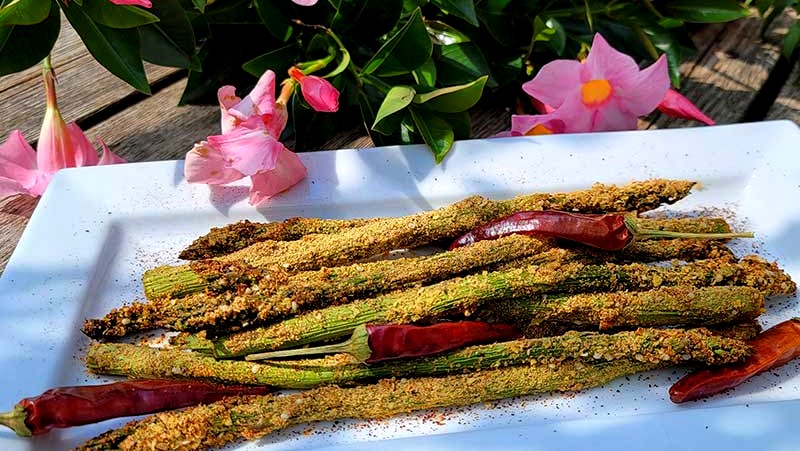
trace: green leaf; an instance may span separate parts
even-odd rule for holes
[[[489,34],[498,42],[506,46],[518,45],[513,28],[509,26],[509,5],[512,0],[486,0],[479,3],[477,11],[478,16]]]
[[[562,56],[566,46],[566,33],[560,22],[553,18],[547,18],[544,23],[549,29],[553,30],[553,34],[547,42],[547,44],[557,55]]]
[[[394,29],[401,17],[403,8],[403,0],[329,0],[335,10],[335,14],[331,17],[329,28],[341,35],[355,41],[368,41],[384,35]]]
[[[95,22],[102,25],[113,28],[133,28],[160,21],[158,17],[147,10],[134,6],[120,5],[116,5],[107,0],[83,0],[83,11]]]
[[[489,76],[485,75],[469,83],[461,85],[442,88],[429,92],[415,95],[413,101],[417,104],[423,104],[433,110],[446,113],[455,113],[465,111],[475,105],[480,99],[482,95],[484,86]]]
[[[426,62],[432,53],[433,45],[428,35],[419,9],[417,9],[403,26],[389,38],[365,65],[362,70],[363,74],[374,74],[382,76],[389,76],[407,74],[414,70]]]
[[[425,63],[413,71],[412,74],[417,84],[427,87],[431,87],[435,86],[437,78],[437,70],[433,59],[428,59]]]
[[[666,18],[662,18],[657,22],[660,26],[666,29],[677,28],[683,26],[684,22],[680,19],[670,18],[664,17]]]
[[[424,141],[430,148],[437,164],[442,162],[444,158],[451,148],[455,138],[455,134],[452,126],[445,120],[439,117],[435,114],[418,108],[411,108],[409,110],[413,119],[415,129],[422,137]]]
[[[161,20],[157,23],[150,24],[140,28],[142,57],[149,62],[164,66],[185,68],[200,70],[200,62],[197,56],[197,52],[194,33],[191,25],[185,13],[178,0],[159,0],[154,2],[151,11]]]
[[[13,0],[2,2],[3,7],[0,7],[0,26],[25,25],[32,25],[40,23],[49,17],[52,4],[50,1],[38,0]]]
[[[689,22],[706,23],[713,23],[730,21],[745,17],[749,15],[749,10],[739,5],[738,1],[732,0],[673,0],[662,3],[666,15]]]
[[[50,10],[48,17],[42,22],[32,25],[20,25],[0,27],[0,76],[18,72],[33,66],[42,61],[50,52],[58,37],[60,29],[60,20],[58,8],[53,6]]]
[[[192,2],[197,10],[199,10],[201,13],[205,11],[206,4],[206,0],[192,0]]]
[[[243,69],[254,76],[259,77],[267,70],[273,70],[276,74],[285,75],[293,64],[298,56],[299,47],[293,43],[266,53],[259,56],[246,62],[242,66]]]
[[[143,93],[150,94],[150,88],[140,56],[140,43],[139,34],[136,29],[115,29],[95,23],[90,18],[82,9],[74,4],[65,5],[61,4],[62,10],[72,26],[81,38],[89,51],[99,63],[112,73]]]
[[[437,6],[446,13],[451,14],[464,20],[475,27],[479,26],[474,4],[473,0],[432,0],[432,3]]]
[[[789,30],[784,39],[783,50],[783,54],[787,59],[791,59],[794,52],[800,42],[800,21],[796,21],[793,25]]]
[[[371,128],[377,131],[376,126],[387,117],[404,109],[414,100],[416,92],[414,88],[410,86],[394,86],[389,91],[380,106],[377,113],[373,124]]]
[[[266,27],[275,37],[284,42],[288,40],[292,35],[293,29],[288,18],[274,0],[254,0],[255,7],[262,22]]]
[[[436,59],[437,63],[437,73],[438,83],[445,85],[455,85],[469,83],[479,77],[489,74],[490,77],[486,84],[491,88],[497,87],[496,81],[492,79],[489,66],[479,47],[474,42],[458,44],[438,47],[441,52]]]
[[[468,36],[449,25],[443,22],[436,20],[426,20],[425,23],[427,30],[434,44],[439,45],[447,45],[466,42],[470,42],[471,40]]]

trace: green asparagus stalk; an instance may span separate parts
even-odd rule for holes
[[[123,450],[128,451],[160,449],[198,450],[224,446],[245,439],[253,440],[291,426],[310,422],[352,418],[365,419],[384,418],[403,413],[440,407],[461,406],[526,395],[554,392],[574,391],[604,385],[619,377],[664,367],[664,363],[653,363],[628,360],[615,360],[588,364],[578,361],[567,361],[553,368],[541,365],[523,365],[452,376],[381,380],[377,384],[347,388],[328,386],[284,396],[269,395],[260,397],[234,398],[186,410],[161,413],[129,424],[96,437],[79,447],[80,451]]]
[[[418,247],[445,238],[460,235],[480,225],[516,211],[551,209],[592,212],[625,211],[654,207],[666,202],[673,202],[685,196],[693,186],[693,182],[658,180],[632,183],[621,187],[597,185],[588,190],[559,194],[539,194],[498,201],[492,201],[479,196],[473,196],[446,207],[399,218],[388,218],[332,234],[310,235],[299,241],[264,241],[216,259],[222,265],[240,266],[245,273],[248,268],[280,267],[293,271],[309,270],[342,265],[397,249]],[[202,276],[195,273],[193,264],[175,267],[159,267],[146,272],[143,279],[147,298],[185,294],[193,285],[202,281]]]
[[[174,330],[196,330],[209,327],[221,330],[231,325],[249,325],[257,320],[261,322],[352,299],[372,296],[416,284],[428,284],[489,266],[529,256],[530,264],[557,261],[563,253],[546,251],[552,248],[552,242],[521,236],[509,236],[499,240],[482,242],[429,256],[378,261],[290,274],[272,272],[247,286],[237,287],[236,295],[227,294],[199,293],[176,299],[157,298],[145,303],[136,303],[115,309],[100,319],[90,319],[84,322],[83,333],[93,338],[122,336],[133,332],[157,328],[166,328]]]
[[[518,340],[501,343],[473,346],[441,355],[375,364],[330,364],[331,358],[281,362],[256,363],[234,360],[217,360],[211,357],[175,349],[159,349],[128,344],[92,344],[86,358],[87,367],[93,372],[101,374],[123,375],[135,378],[177,378],[200,379],[226,383],[258,385],[302,389],[328,384],[343,384],[367,379],[439,375],[522,364],[556,365],[568,359],[580,359],[588,362],[633,359],[644,362],[670,362],[676,365],[689,360],[714,365],[740,361],[749,354],[749,347],[742,341],[718,336],[705,329],[641,329],[608,335],[590,332],[569,332],[561,336]]]
[[[196,350],[213,353],[217,358],[229,358],[253,353],[286,348],[337,338],[349,335],[357,325],[367,323],[389,323],[404,324],[456,315],[469,316],[488,302],[518,299],[532,299],[541,294],[633,290],[646,290],[662,286],[687,285],[699,286],[720,285],[746,285],[766,293],[793,291],[795,287],[787,275],[779,271],[772,271],[772,266],[761,260],[748,258],[740,262],[718,261],[701,261],[678,266],[660,267],[640,264],[622,265],[585,265],[577,262],[565,264],[553,264],[480,274],[450,280],[418,289],[413,289],[305,313],[272,325],[244,331],[210,341],[202,338],[188,338],[187,346]],[[657,311],[657,304],[651,308]]]
[[[687,196],[694,182],[656,180],[634,183],[620,187],[596,184],[591,190],[572,193],[546,194],[535,194],[518,197],[506,202],[514,203],[527,210],[550,209],[601,213],[611,211],[645,211],[656,207],[662,203],[671,203]],[[294,241],[311,234],[334,234],[371,223],[381,221],[388,218],[354,219],[291,218],[281,222],[257,223],[245,221],[218,228],[214,228],[206,235],[198,238],[187,248],[180,253],[180,259],[195,260],[216,257],[234,252],[261,241]]]

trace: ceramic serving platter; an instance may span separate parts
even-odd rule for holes
[[[214,189],[184,182],[181,160],[64,170],[59,172],[40,201],[0,281],[0,410],[10,409],[20,398],[35,395],[52,386],[101,383],[112,379],[87,374],[82,358],[89,341],[78,329],[85,318],[101,316],[111,308],[143,297],[140,279],[145,270],[157,265],[178,263],[177,252],[210,228],[244,219],[271,221],[297,216],[340,218],[402,215],[442,206],[474,193],[500,199],[523,193],[575,190],[596,182],[619,183],[656,177],[698,180],[700,184],[688,198],[658,211],[667,214],[716,214],[731,220],[735,227],[754,231],[758,239],[733,243],[738,254],[755,253],[776,261],[800,282],[800,130],[791,122],[782,121],[700,128],[459,141],[443,164],[435,165],[429,152],[420,146],[331,151],[300,155],[310,171],[303,183],[256,209],[247,204],[247,187],[243,184]],[[602,387],[571,394],[543,395],[462,408],[419,413],[381,421],[347,421],[303,425],[236,448],[252,450],[318,449],[467,450],[497,449],[554,450],[595,449],[744,449],[787,450],[800,448],[800,430],[795,423],[800,413],[800,362],[796,362],[757,377],[737,389],[708,400],[677,406],[670,403],[666,389],[687,370],[679,368],[622,378]],[[0,431],[0,450],[64,450],[125,421],[115,420],[93,425],[57,431],[32,439],[22,439],[5,430]],[[800,314],[797,298],[774,298],[761,319],[765,327]]]

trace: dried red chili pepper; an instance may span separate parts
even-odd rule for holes
[[[145,414],[214,402],[228,396],[270,393],[270,388],[261,386],[225,385],[205,382],[158,379],[124,381],[99,385],[65,387],[50,389],[36,397],[22,399],[11,412],[0,414],[0,424],[9,427],[22,437],[42,434],[53,428],[63,428],[94,423],[108,419]]]
[[[753,233],[690,233],[645,229],[638,227],[635,217],[622,214],[586,214],[546,210],[544,211],[527,211],[519,212],[483,225],[461,236],[452,243],[451,249],[471,244],[477,241],[497,239],[512,234],[521,234],[570,240],[604,250],[614,251],[621,250],[635,240],[662,238],[721,239],[753,237]]]
[[[502,324],[491,324],[477,321],[440,322],[430,326],[398,325],[364,325],[355,329],[350,339],[345,342],[324,346],[259,353],[246,356],[246,360],[258,360],[305,355],[333,353],[348,353],[367,363],[372,363],[403,358],[427,356],[470,345],[515,339],[521,336],[520,331],[514,326]]]
[[[741,384],[750,378],[760,373],[779,367],[800,356],[800,318],[794,318],[778,324],[768,329],[749,341],[753,348],[753,352],[744,362],[695,371],[682,378],[673,385],[669,391],[671,402],[679,403],[711,396]]]

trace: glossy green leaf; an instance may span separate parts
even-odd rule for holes
[[[664,17],[666,18],[662,18],[657,22],[660,26],[666,29],[676,28],[680,27],[684,25],[683,21],[679,19]]]
[[[410,112],[416,130],[422,137],[424,141],[432,151],[437,164],[442,162],[444,158],[451,148],[455,139],[455,134],[453,128],[447,121],[435,114],[418,108],[410,108]]]
[[[469,37],[463,33],[444,22],[436,20],[426,20],[425,24],[429,34],[434,44],[439,45],[447,45],[468,42],[472,41]]]
[[[783,54],[787,59],[791,59],[794,52],[798,47],[800,43],[800,21],[796,21],[793,25],[789,30],[784,39],[783,50]]]
[[[205,10],[206,4],[206,0],[192,0],[192,2],[196,9],[200,11],[200,12],[204,12]]]
[[[456,44],[438,47],[440,51],[439,55],[435,58],[437,62],[437,71],[438,83],[442,85],[457,85],[471,82],[477,78],[489,74],[490,77],[486,85],[492,88],[496,86],[496,82],[491,77],[491,71],[487,61],[477,44],[470,42],[471,43]]]
[[[474,1],[472,0],[432,0],[432,3],[437,6],[443,11],[449,14],[451,14],[464,20],[470,24],[477,27],[479,25],[476,13]]]
[[[362,73],[384,76],[400,75],[409,73],[425,63],[432,53],[433,45],[427,33],[420,11],[416,10],[404,25],[393,34],[363,67]]]
[[[507,46],[518,44],[513,28],[509,26],[509,6],[513,0],[484,0],[477,5],[477,14],[485,29],[496,40],[500,43]]]
[[[200,62],[197,56],[197,51],[193,29],[185,13],[178,0],[159,0],[154,2],[151,11],[161,20],[157,23],[150,24],[140,28],[140,33],[142,45],[142,56],[146,61],[163,66],[186,68],[200,70]]]
[[[427,87],[431,87],[435,86],[437,79],[437,71],[435,63],[432,59],[428,59],[425,63],[413,71],[412,74],[417,84]]]
[[[546,43],[558,56],[563,56],[566,45],[566,33],[563,27],[559,21],[553,18],[547,18],[545,21],[545,25],[554,32]]]
[[[136,29],[117,29],[104,26],[96,23],[76,4],[62,5],[62,10],[72,26],[81,38],[89,51],[99,63],[112,73],[143,93],[150,94],[150,87],[145,73],[140,55],[140,43],[139,34]]]
[[[356,40],[369,40],[384,35],[394,29],[401,18],[403,9],[403,0],[330,0],[335,12],[330,20],[329,28],[338,34],[345,35]]]
[[[726,22],[749,16],[749,9],[742,7],[736,0],[672,0],[663,4],[663,9],[666,15],[689,22],[706,23]]]
[[[48,17],[42,22],[32,25],[20,25],[0,27],[0,76],[18,72],[33,66],[42,61],[50,52],[58,37],[60,29],[59,9],[53,5],[50,10]]]
[[[7,0],[2,2],[2,7],[0,7],[0,26],[25,25],[32,25],[40,23],[47,19],[50,14],[52,3],[47,0]]]
[[[446,113],[453,113],[465,111],[475,105],[481,98],[485,84],[489,76],[483,76],[473,81],[464,85],[451,86],[434,90],[426,93],[417,94],[412,101],[417,104],[423,104],[433,110]]]
[[[262,22],[266,27],[275,37],[284,42],[288,40],[292,35],[293,29],[290,23],[289,19],[279,6],[274,0],[254,0],[255,7]]]
[[[385,118],[398,112],[406,108],[414,100],[416,92],[414,88],[410,86],[394,86],[389,91],[380,106],[376,114],[374,122],[371,127],[374,130]]]
[[[294,64],[297,57],[299,49],[296,44],[290,44],[259,56],[246,62],[242,65],[243,69],[254,76],[259,77],[267,70],[272,70],[281,76],[287,73],[290,67]]]
[[[83,0],[84,2],[82,9],[94,22],[112,28],[133,28],[160,21],[158,17],[149,11],[139,7],[124,5],[116,5],[107,0]],[[154,6],[158,4],[157,1]]]

